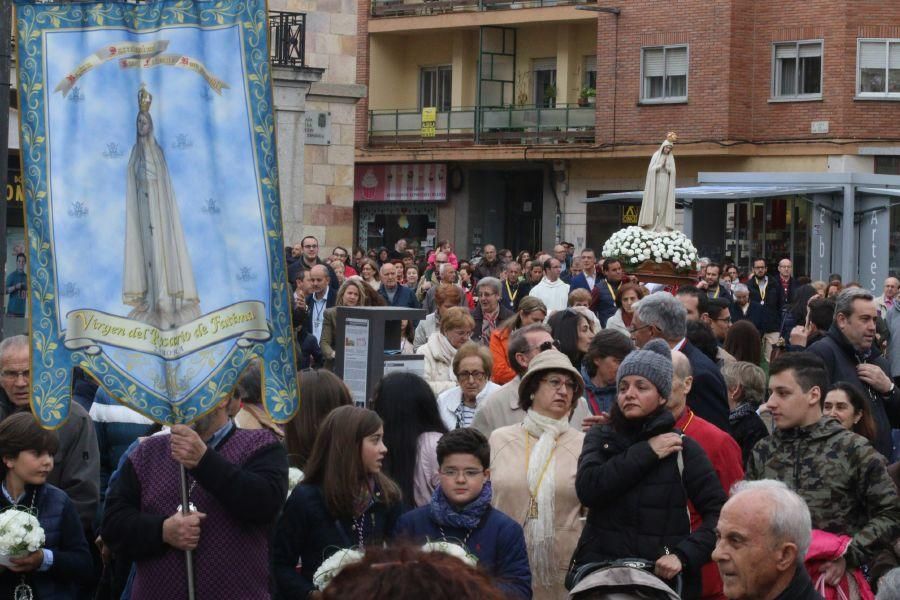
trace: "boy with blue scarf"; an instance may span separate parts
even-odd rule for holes
[[[419,543],[444,540],[464,546],[469,553],[477,557],[479,566],[495,579],[498,587],[510,598],[531,599],[531,576],[522,527],[502,512],[491,507],[492,493],[490,479],[490,447],[484,435],[477,430],[469,428],[460,428],[443,435],[436,446],[441,483],[435,490],[430,503],[403,515],[398,522],[397,535]]]

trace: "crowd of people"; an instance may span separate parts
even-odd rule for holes
[[[34,509],[47,535],[43,548],[16,558],[0,574],[0,597],[19,598],[24,585],[37,600],[187,598],[186,550],[194,557],[192,582],[198,599],[239,598],[588,598],[615,569],[637,573],[617,590],[644,585],[686,599],[900,598],[900,511],[895,430],[900,426],[900,282],[889,277],[879,298],[852,283],[821,283],[795,278],[787,258],[771,276],[763,259],[746,278],[733,266],[703,261],[698,279],[673,288],[636,281],[617,260],[559,244],[550,252],[514,253],[487,245],[475,260],[461,260],[446,242],[422,257],[404,241],[369,254],[337,248],[323,260],[317,239],[308,236],[287,251],[287,272],[293,286],[302,402],[291,422],[275,424],[263,409],[260,365],[251,363],[225,398],[192,426],[163,428],[114,400],[86,375],[77,371],[70,417],[57,432],[43,431],[30,413],[29,339],[22,335],[0,341],[0,505]],[[422,372],[392,372],[380,380],[365,407],[355,405],[344,382],[331,371],[341,352],[335,306],[426,306],[427,318],[404,323],[400,352],[423,354]],[[181,507],[179,466],[187,468],[189,506]],[[451,543],[465,556],[425,550],[438,540]],[[338,573],[328,565],[357,551]],[[302,480],[289,485],[291,469],[302,471]]]

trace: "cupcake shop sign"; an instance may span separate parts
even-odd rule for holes
[[[408,201],[443,201],[447,199],[447,171],[445,163],[425,163],[421,164],[358,164],[355,168],[354,201],[359,202]]]

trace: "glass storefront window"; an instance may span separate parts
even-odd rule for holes
[[[727,211],[725,243],[726,257],[734,261],[743,272],[749,272],[752,260],[760,256],[765,257],[772,267],[783,257],[791,258],[794,265],[794,276],[808,275],[809,266],[809,219],[810,211],[808,202],[801,196],[792,197],[759,199],[729,203]]]

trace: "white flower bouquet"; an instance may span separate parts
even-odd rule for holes
[[[45,534],[36,517],[24,509],[10,508],[0,513],[0,564],[8,567],[12,565],[9,559],[13,557],[20,557],[34,552],[43,547],[45,540]]]
[[[676,272],[685,273],[696,270],[698,258],[697,251],[692,242],[683,233],[676,231],[667,231],[663,232],[649,231],[637,226],[632,226],[620,230],[613,234],[603,246],[603,257],[619,259],[626,270],[632,271],[645,261],[659,263],[668,262],[674,265]]]
[[[313,576],[313,584],[320,590],[324,589],[340,572],[344,567],[362,560],[364,553],[358,550],[351,548],[345,548],[337,551],[324,561],[316,571]]]
[[[476,566],[478,561],[477,557],[469,552],[463,545],[443,540],[428,542],[421,547],[424,552],[441,552],[456,557],[472,567]]]
[[[289,482],[287,494],[289,496],[295,487],[301,482],[302,482],[305,476],[303,472],[299,469],[294,467],[289,467]]]

